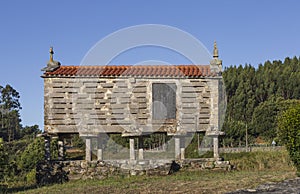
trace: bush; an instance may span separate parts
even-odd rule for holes
[[[33,142],[28,145],[18,158],[17,161],[18,169],[22,171],[23,172],[29,172],[33,169],[35,169],[38,162],[44,160],[45,152],[44,138],[35,138]],[[57,139],[53,139],[52,138],[50,147],[51,149],[51,159],[55,160],[56,159],[57,159],[58,154]]]
[[[285,145],[289,153],[290,157],[298,171],[299,173],[300,171],[300,104],[299,102],[296,106],[292,107],[287,110],[279,117],[278,122],[278,127],[277,131],[279,142]]]
[[[5,149],[4,144],[2,138],[0,138],[0,182],[2,181],[4,177],[4,173],[6,169],[6,166],[8,162],[8,155]]]
[[[29,173],[26,174],[26,179],[27,185],[28,183],[31,184],[35,184],[36,182],[36,169],[32,169]]]
[[[17,163],[20,170],[27,172],[29,172],[36,167],[36,164],[40,161],[44,159],[44,142],[43,138],[38,138],[33,141],[33,142],[29,144],[21,155],[18,159]]]

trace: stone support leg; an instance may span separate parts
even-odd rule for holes
[[[214,136],[213,139],[213,146],[214,150],[213,148],[214,154],[214,158],[219,158],[219,149],[218,142],[219,144],[218,140],[218,136]]]
[[[97,159],[98,161],[102,161],[103,159],[103,149],[98,149],[97,152]]]
[[[144,156],[143,149],[141,147],[139,150],[139,157],[138,155],[139,159],[138,157],[139,160],[144,160]]]
[[[44,139],[45,153],[45,159],[46,161],[50,161],[51,159],[50,145],[51,139],[49,136],[45,136]]]
[[[181,160],[185,159],[185,148],[180,148],[180,159],[183,159]]]
[[[103,136],[102,138],[99,134],[98,138],[98,142],[97,155],[97,160],[99,161],[103,160]]]
[[[175,159],[180,159],[180,138],[179,137],[175,137]]]
[[[139,138],[139,150],[138,154],[139,152],[138,159],[140,160],[144,160],[144,155],[143,150],[144,152],[144,146],[143,142],[144,140],[142,136],[140,137]]]
[[[90,137],[86,137],[85,141],[86,145],[86,161],[90,162],[92,159],[92,149],[91,151],[92,146],[92,142]]]
[[[65,158],[65,151],[64,144],[63,140],[59,139],[61,140],[58,140],[58,160],[64,160]]]
[[[185,137],[180,137],[180,159],[185,159]]]
[[[135,160],[135,156],[134,143],[134,138],[130,138],[129,141],[129,147],[130,151],[129,149],[130,153],[130,160]]]

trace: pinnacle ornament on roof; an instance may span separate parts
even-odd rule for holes
[[[41,71],[51,72],[55,70],[60,67],[61,63],[60,65],[60,62],[56,61],[53,60],[53,55],[54,53],[52,45],[49,50],[50,56],[50,58],[47,64],[47,66],[40,70],[43,70]]]
[[[53,55],[54,53],[52,45],[49,50],[50,56],[50,60],[49,61],[53,62]]]
[[[216,41],[214,41],[213,57],[213,58],[210,62],[211,71],[212,71],[219,74],[220,75],[221,75],[222,69],[222,60],[219,59],[219,54]]]
[[[213,54],[213,58],[218,58],[219,57],[217,45],[216,41],[214,41],[214,47]]]

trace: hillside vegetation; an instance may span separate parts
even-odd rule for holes
[[[223,145],[232,147],[237,146],[245,146],[246,138],[246,128],[248,133],[248,140],[249,144],[265,143],[270,145],[274,138],[278,144],[276,131],[277,125],[277,118],[282,112],[299,103],[300,95],[300,63],[299,58],[295,57],[293,58],[286,58],[284,62],[280,61],[266,62],[263,65],[261,64],[256,68],[250,65],[240,66],[232,66],[224,70],[223,77],[226,86],[227,102],[227,107],[225,119],[222,129],[226,134],[222,142]]]

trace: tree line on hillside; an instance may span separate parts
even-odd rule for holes
[[[295,57],[293,58],[287,58],[283,61],[277,60],[272,62],[266,61],[263,65],[261,64],[256,68],[250,65],[241,66],[232,66],[225,69],[223,73],[223,78],[225,83],[227,98],[227,106],[225,120],[222,129],[226,134],[223,138],[221,142],[224,146],[228,146],[232,147],[237,146],[245,146],[247,132],[249,144],[265,143],[270,144],[274,139],[276,141],[277,118],[281,113],[297,103],[299,103],[300,95],[300,63],[299,58]]]

